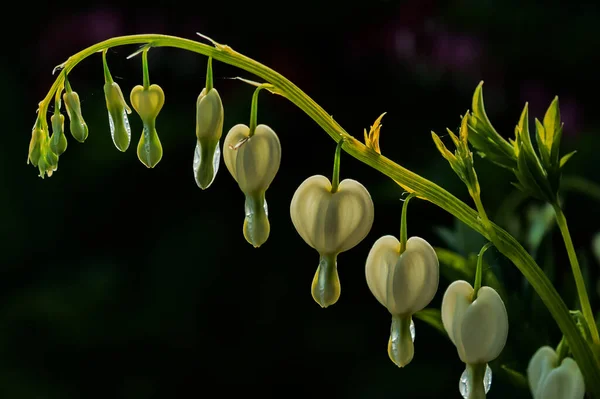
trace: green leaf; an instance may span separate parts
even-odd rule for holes
[[[498,133],[492,125],[486,113],[483,100],[483,93],[482,91],[483,81],[481,81],[475,90],[472,101],[472,112],[468,122],[469,132],[468,140],[475,148],[480,156],[487,158],[498,165],[513,170],[516,165],[516,160],[513,147],[501,136]]]
[[[447,334],[442,321],[441,316],[441,312],[439,309],[431,308],[427,308],[418,312],[413,315],[418,319],[425,322],[434,328],[447,337]]]
[[[560,159],[559,168],[562,168],[568,161],[577,151],[576,150],[566,154]]]
[[[440,265],[440,270],[443,276],[451,281],[462,279],[468,281],[473,281],[475,274],[475,269],[473,264],[464,257],[457,253],[450,250],[436,247],[435,249]]]
[[[525,375],[503,364],[500,368],[503,372],[509,381],[515,386],[520,388],[529,390],[529,386],[528,381]]]
[[[553,207],[550,204],[546,203],[540,206],[532,205],[527,209],[527,216],[529,223],[526,239],[529,251],[534,254],[536,253],[543,239],[550,230],[551,230],[555,223],[555,216]]]
[[[544,145],[549,153],[551,152],[555,138],[557,138],[557,135],[561,129],[561,123],[559,105],[558,96],[556,96],[551,103],[544,116],[543,120],[543,124],[544,130],[543,141]]]
[[[448,150],[437,134],[432,131],[431,133],[432,135],[433,140],[438,150],[445,159],[452,164],[452,163],[457,161],[453,153]]]

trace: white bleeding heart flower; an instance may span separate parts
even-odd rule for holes
[[[227,168],[238,184],[241,190],[245,195],[245,219],[243,229],[244,236],[255,248],[265,243],[270,233],[270,224],[268,218],[268,211],[265,194],[276,175],[281,161],[281,145],[278,137],[270,127],[262,124],[255,127],[254,135],[250,136],[250,128],[242,123],[231,128],[224,141],[223,157]]]
[[[413,314],[425,308],[431,301],[437,292],[439,281],[439,262],[436,252],[428,242],[418,237],[411,237],[406,242],[406,250],[401,253],[401,246],[399,240],[390,235],[378,238],[369,253],[366,263],[366,278],[368,287],[379,302],[386,307],[393,317],[392,328],[388,345],[388,353],[392,361],[400,367],[409,364],[414,354],[414,347],[410,329]]]
[[[505,346],[508,333],[508,318],[505,306],[499,294],[492,288],[485,286],[481,287],[477,294],[477,298],[473,298],[474,289],[468,282],[461,280],[452,283],[447,289],[443,297],[441,310],[443,325],[450,338],[457,348],[460,359],[467,364],[485,364],[497,358]]]
[[[529,363],[527,371],[527,375],[530,389],[534,399],[583,399],[585,395],[585,386],[583,376],[576,362],[571,358],[565,358],[559,365],[559,357],[552,347],[547,346],[543,346],[536,351]]]
[[[332,305],[340,298],[340,284],[337,269],[337,255],[352,248],[362,241],[371,229],[374,219],[374,206],[370,194],[364,186],[355,180],[347,179],[341,181],[336,191],[332,193],[332,184],[326,176],[316,175],[305,180],[298,188],[294,194],[290,207],[290,215],[295,228],[306,243],[319,252],[320,256],[320,262],[312,283],[312,295],[316,302],[325,307]]]

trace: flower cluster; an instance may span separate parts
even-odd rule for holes
[[[436,147],[467,187],[490,242],[482,248],[478,259],[474,285],[464,280],[453,281],[443,294],[439,322],[456,348],[458,358],[466,365],[459,386],[464,399],[484,399],[491,385],[491,370],[488,364],[498,358],[505,346],[508,334],[508,314],[502,298],[494,288],[482,285],[483,254],[491,246],[500,242],[481,202],[481,192],[469,143],[482,155],[513,172],[518,181],[515,185],[523,191],[556,205],[560,171],[573,153],[559,157],[559,150],[562,128],[557,99],[551,104],[542,122],[536,121],[537,152],[533,147],[529,132],[527,106],[515,130],[515,140],[506,141],[495,131],[485,113],[480,85],[475,93],[472,112],[463,115],[458,135],[447,130],[457,150],[451,153],[437,134],[431,132]],[[256,249],[268,240],[270,229],[266,193],[278,173],[282,151],[279,137],[270,126],[258,123],[258,95],[261,90],[278,91],[272,84],[257,84],[252,98],[249,124],[238,123],[227,132],[221,149],[224,121],[224,108],[219,94],[213,83],[212,57],[208,57],[206,84],[196,100],[196,143],[192,164],[195,183],[203,190],[208,189],[215,179],[222,157],[227,169],[245,196],[245,216],[242,230],[244,238]],[[358,181],[348,178],[340,181],[340,161],[342,149],[351,138],[343,134],[337,143],[331,180],[323,175],[310,176],[298,186],[290,202],[290,218],[299,236],[319,254],[319,262],[311,286],[312,298],[324,309],[339,301],[341,290],[337,259],[339,254],[353,249],[367,237],[375,220],[374,204],[368,189]],[[365,261],[366,284],[377,301],[387,309],[392,319],[387,349],[391,361],[399,367],[406,367],[414,358],[415,327],[412,316],[424,310],[438,293],[440,268],[437,252],[424,238],[407,235],[407,209],[411,198],[419,197],[419,193],[412,192],[403,203],[399,238],[387,234],[374,241]],[[151,46],[147,44],[134,54],[142,54],[143,84],[134,86],[129,95],[130,108],[118,84],[113,79],[103,50],[104,91],[111,137],[117,150],[125,152],[131,144],[131,129],[128,118],[133,107],[144,126],[137,147],[137,156],[146,167],[153,168],[161,161],[163,152],[155,122],[165,103],[165,94],[159,85],[150,83],[147,53]],[[68,78],[69,68],[65,68],[53,94],[55,103],[51,137],[45,115],[47,103],[42,102],[32,132],[27,162],[39,168],[41,178],[57,170],[59,157],[67,148],[61,104],[65,103],[71,135],[82,144],[88,137],[88,127],[83,118],[79,96],[72,88]],[[569,398],[578,399],[585,395],[584,378],[575,360],[567,356],[569,350],[561,343],[557,351],[547,346],[540,348],[531,359],[527,370],[529,385],[535,399]],[[364,131],[365,152],[376,158],[382,156],[379,140],[384,113],[374,123],[369,132]],[[233,52],[229,47],[213,43],[220,50]]]

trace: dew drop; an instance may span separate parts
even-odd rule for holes
[[[128,138],[128,142],[132,141],[131,140],[131,128],[128,119],[126,110],[124,108],[123,113],[123,119],[124,125]],[[113,142],[117,148],[119,148],[115,139],[115,133],[116,129],[114,121],[110,113],[108,111],[109,126]]]
[[[220,154],[221,156],[220,144],[216,144],[218,145],[216,146],[213,158],[213,165],[214,175],[216,176],[217,173],[219,168],[220,162]]]
[[[469,383],[471,376],[470,369],[467,367],[460,377],[459,384],[459,388],[460,392],[464,399],[467,399],[469,392]],[[484,376],[484,381],[483,381],[486,395],[488,393],[491,387],[492,379],[492,371],[488,364],[486,366],[486,370]]]
[[[411,318],[410,330],[411,338],[414,344],[415,338],[415,327],[414,322]]]

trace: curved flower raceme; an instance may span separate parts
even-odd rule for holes
[[[393,317],[392,328],[388,345],[388,353],[392,361],[400,367],[404,367],[412,360],[414,353],[414,346],[410,331],[410,325],[412,321],[412,315],[426,307],[431,301],[437,292],[439,281],[439,262],[435,251],[431,245],[423,239],[418,237],[411,237],[406,242],[406,249],[401,254],[401,246],[399,240],[389,234],[377,240],[369,253],[366,263],[366,278],[369,288],[377,300],[386,307]]]
[[[460,358],[469,367],[474,369],[473,374],[477,376],[470,380],[469,399],[485,398],[485,389],[483,380],[486,364],[499,356],[505,345],[508,333],[508,318],[505,306],[501,298],[495,290],[486,286],[481,287],[476,294],[473,287],[466,281],[461,280],[453,282],[447,289],[442,300],[441,314],[443,325],[449,337],[456,347]]]
[[[256,248],[265,243],[270,233],[270,224],[268,218],[268,210],[265,195],[279,168],[281,159],[281,147],[279,139],[275,132],[269,127],[263,124],[256,126],[254,133],[251,136],[249,126],[243,124],[239,124],[232,127],[225,138],[223,156],[227,168],[238,184],[241,190],[245,195],[245,216],[243,231],[245,239]]]
[[[224,111],[221,99],[218,92],[215,88],[211,88],[207,91],[205,87],[198,97],[196,107],[196,130],[197,142],[195,150],[193,166],[196,183],[202,189],[208,188],[213,182],[219,167],[221,152],[219,146],[219,142],[222,135],[224,119]]]
[[[320,255],[320,261],[312,283],[312,295],[315,301],[323,307],[331,306],[340,298],[340,284],[337,269],[337,255],[352,248],[362,241],[371,229],[374,219],[374,205],[367,189],[357,181],[350,179],[343,180],[336,191],[332,193],[332,184],[326,176],[316,175],[307,179],[298,187],[292,199],[290,209],[291,219],[297,231],[307,244],[318,251]]]
[[[585,395],[585,386],[583,376],[576,362],[571,358],[565,358],[559,363],[559,357],[552,347],[545,346],[538,349],[531,359],[528,366],[527,373],[529,385],[534,399],[583,399]]]

